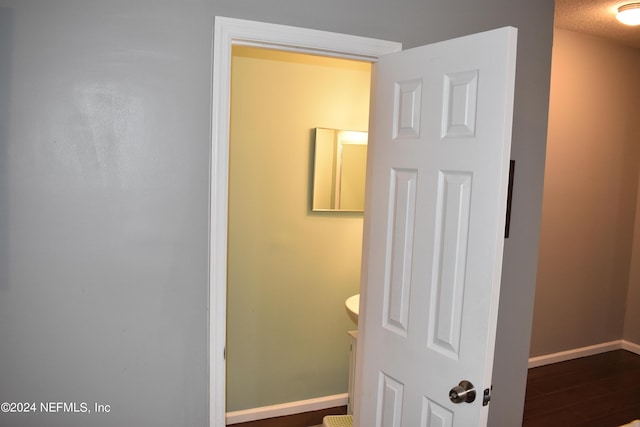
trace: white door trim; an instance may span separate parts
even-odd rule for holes
[[[380,56],[402,50],[401,43],[308,29],[236,19],[216,17],[214,27],[213,61],[212,66],[212,143],[210,165],[209,307],[209,427],[223,427],[225,422],[226,367],[224,353],[226,340],[227,242],[229,124],[231,60],[231,48],[235,43],[283,50],[318,54],[335,57],[356,59],[375,62]]]

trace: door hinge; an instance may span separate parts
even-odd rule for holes
[[[223,349],[223,360],[227,361],[226,360],[226,345]]]
[[[491,386],[491,387],[484,390],[483,395],[483,401],[482,405],[486,407],[489,403],[491,399],[491,393],[493,386]]]

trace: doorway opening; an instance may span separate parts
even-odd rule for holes
[[[269,47],[302,46],[305,53],[318,41],[325,49],[316,48],[314,53],[378,62],[375,84],[375,109],[371,121],[374,134],[370,148],[366,225],[363,235],[363,316],[360,320],[356,384],[362,390],[380,389],[377,400],[371,393],[356,394],[355,421],[369,425],[384,407],[384,413],[395,419],[402,412],[404,384],[386,374],[392,372],[408,385],[426,386],[419,394],[439,401],[442,390],[458,381],[463,369],[489,394],[493,360],[501,268],[515,74],[516,29],[508,27],[423,46],[390,55],[359,55],[368,44],[360,38],[286,27],[275,31],[267,25],[264,34],[269,40]],[[228,223],[230,59],[234,39],[260,47],[257,31],[229,32],[216,23],[214,56],[211,227],[211,383],[211,424],[224,425],[225,395],[225,362]],[[486,423],[489,408],[477,405],[459,421],[467,426]],[[410,424],[426,415],[425,400],[410,397]],[[406,361],[404,356],[413,348],[421,348],[421,355]],[[411,261],[415,259],[433,259],[426,268]],[[421,307],[428,303],[429,311],[409,309],[413,301]],[[413,313],[416,328],[408,328],[408,313]],[[478,302],[461,309],[463,298]],[[272,35],[289,34],[289,38],[273,40]],[[415,191],[422,176],[424,191]],[[388,45],[392,52],[398,52],[399,44]],[[457,408],[446,409],[447,414],[460,413]],[[333,40],[334,48],[326,49],[329,40]],[[444,401],[433,408],[452,405]],[[425,361],[431,371],[424,372]]]
[[[210,223],[210,298],[209,302],[210,316],[209,370],[210,382],[210,427],[225,425],[226,401],[226,368],[227,274],[229,159],[230,111],[230,91],[232,46],[237,45],[257,46],[286,51],[316,54],[325,56],[375,62],[378,57],[401,50],[401,44],[392,42],[306,29],[217,17],[215,23],[213,72],[211,188]]]
[[[313,188],[322,187],[317,171],[335,176],[337,165],[325,158],[339,156],[339,138],[319,139],[313,129],[367,132],[368,127],[371,63],[240,45],[232,48],[229,172],[227,292],[227,414],[237,415],[268,406],[319,398],[328,399],[327,405],[342,406],[348,382],[348,331],[357,328],[344,307],[345,300],[359,291],[363,222],[363,212],[312,209]],[[320,147],[320,142],[332,143],[331,150]],[[343,169],[357,166],[345,161]],[[362,184],[360,198],[365,198]]]

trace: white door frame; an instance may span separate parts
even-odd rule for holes
[[[214,25],[212,100],[212,142],[210,166],[209,307],[209,427],[223,427],[225,423],[226,381],[226,366],[224,354],[226,342],[227,247],[229,148],[231,49],[234,44],[249,45],[275,49],[376,62],[380,56],[402,50],[401,43],[302,28],[220,17],[216,17]]]

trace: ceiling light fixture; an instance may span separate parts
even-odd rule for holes
[[[624,24],[633,26],[640,25],[640,3],[630,3],[619,7],[618,12],[616,16],[617,19]]]

